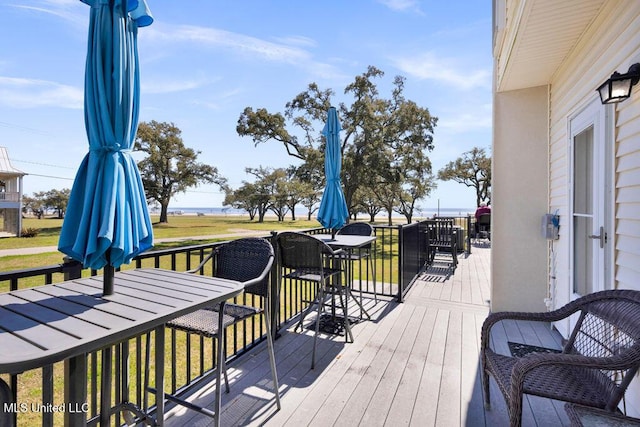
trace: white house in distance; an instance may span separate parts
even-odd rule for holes
[[[617,103],[604,104],[597,90],[615,73],[640,72],[640,54],[640,0],[493,0],[494,116],[492,190],[492,310],[542,311],[559,307],[583,294],[605,289],[640,289],[640,83],[632,87],[629,98]],[[635,377],[626,397],[626,413],[640,417],[640,380]],[[559,224],[558,239],[543,236],[541,221],[545,213],[559,215],[547,217],[551,236],[555,220]],[[568,322],[554,325],[566,337],[570,326]]]
[[[22,228],[22,214],[21,216],[22,207],[23,176],[27,174],[11,166],[6,147],[0,147],[0,213],[2,214],[3,224],[0,234],[16,236],[20,236]]]

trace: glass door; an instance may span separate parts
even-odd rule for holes
[[[607,254],[609,250],[608,204],[610,200],[609,157],[606,147],[605,118],[605,108],[596,100],[570,121],[571,150],[572,154],[572,180],[571,227],[572,245],[571,249],[572,275],[571,283],[573,298],[607,288],[607,272],[609,265]]]

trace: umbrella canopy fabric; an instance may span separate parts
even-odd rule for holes
[[[318,221],[326,228],[330,228],[334,230],[341,228],[346,222],[348,218],[348,210],[341,184],[341,162],[342,164],[340,137],[339,135],[341,128],[336,109],[332,106],[328,112],[327,122],[322,132],[326,139],[325,144],[325,176],[326,184],[321,201],[317,216]]]
[[[85,125],[89,143],[89,151],[80,165],[72,189],[58,245],[60,251],[83,263],[86,268],[99,269],[109,265],[116,268],[131,261],[135,256],[153,246],[153,232],[140,173],[131,154],[138,126],[139,100],[139,69],[137,49],[137,28],[153,22],[145,0],[80,0],[91,6],[85,78]]]

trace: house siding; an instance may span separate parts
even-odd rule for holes
[[[569,228],[570,198],[570,161],[568,128],[570,117],[597,97],[595,90],[613,71],[625,72],[631,63],[640,62],[640,1],[622,1],[609,3],[552,79],[550,92],[549,207],[551,212],[558,211],[561,216],[560,239],[554,243],[554,252],[550,254],[550,277],[555,277],[555,295],[554,306],[559,307],[567,303],[571,297],[570,268],[570,240],[568,234],[562,232]],[[611,107],[609,111],[613,116],[613,128],[611,132],[613,140],[613,190],[612,223],[614,235],[607,239],[614,244],[612,252],[613,259],[609,287],[640,290],[640,91],[636,85],[630,99]],[[640,417],[640,381],[636,378],[626,396],[627,413]],[[569,324],[558,324],[558,329],[566,336]]]

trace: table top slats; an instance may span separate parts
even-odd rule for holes
[[[3,347],[0,347],[0,359],[5,354],[12,352],[17,352],[27,354],[37,351],[41,350],[41,348],[30,342],[20,337],[13,335],[6,331],[0,328],[0,339],[3,343]]]
[[[20,296],[41,306],[47,307],[58,312],[58,317],[70,318],[75,318],[108,329],[124,327],[128,327],[134,319],[131,315],[125,317],[111,314],[108,309],[109,301],[102,299],[96,299],[90,302],[86,305],[81,302],[79,298],[63,298],[56,296],[52,296],[34,289],[26,289]],[[80,326],[89,333],[89,328],[83,324]]]
[[[54,343],[61,343],[65,345],[74,345],[79,339],[78,337],[69,333],[60,331],[55,325],[56,321],[52,321],[51,324],[46,324],[22,314],[23,313],[16,313],[12,310],[0,306],[0,329],[11,331],[11,335],[19,337],[45,350],[51,348]],[[43,308],[44,318],[53,318],[60,315],[59,313]],[[2,346],[3,351],[9,350],[12,354],[16,350]]]
[[[128,278],[119,278],[114,284],[114,290],[117,286],[119,294],[138,298],[140,294],[145,294],[148,298],[162,302],[165,305],[171,307],[176,307],[194,300],[197,299],[173,289],[164,289],[156,285],[156,283],[147,283],[131,280]],[[101,287],[103,282],[99,281],[99,283]],[[110,296],[105,298],[110,298]]]
[[[166,296],[155,293],[153,299],[147,298],[139,300],[140,289],[135,286],[127,286],[127,283],[119,281],[117,285],[117,293],[102,298],[128,305],[133,302],[136,306],[144,306],[149,307],[149,302],[153,308],[148,310],[156,313],[163,310],[167,307],[176,308],[176,299],[170,296]],[[74,286],[81,285],[88,286],[98,291],[99,295],[102,295],[103,289],[103,283],[100,275],[89,279],[85,279],[81,282],[74,282]]]
[[[146,313],[137,313],[141,311],[151,314],[156,312],[142,309],[137,306],[137,301],[132,298],[126,299],[123,301],[114,301],[111,297],[106,300],[101,298],[101,290],[91,294],[86,294],[76,289],[54,285],[54,286],[43,288],[40,292],[53,296],[65,299],[79,303],[89,307],[94,307],[101,311],[120,317],[126,318],[132,320],[144,315]]]
[[[159,269],[155,270],[147,269],[140,269],[123,272],[123,276],[130,277],[143,277],[146,279],[151,276],[156,282],[158,287],[164,287],[168,286],[174,289],[179,288],[188,289],[190,293],[200,294],[199,291],[201,290],[207,293],[211,292],[211,282],[212,276],[201,275],[197,274],[185,274],[185,273]],[[230,289],[235,288],[237,281],[220,278],[215,278],[217,287],[221,289],[227,288]]]
[[[175,307],[174,301],[169,298],[159,298],[155,300],[141,300],[130,295],[127,295],[121,288],[119,292],[104,298],[117,303],[125,309],[132,307],[148,312],[152,314],[156,314],[168,307]],[[76,290],[95,297],[101,297],[103,290],[102,282],[91,283],[85,281],[81,282],[64,282],[57,285],[60,288],[67,288],[71,290]],[[133,290],[131,293],[135,293]]]
[[[0,306],[7,310],[2,317],[0,324],[7,328],[6,324],[10,321],[15,322],[21,322],[20,317],[28,318],[35,322],[46,324],[48,328],[53,328],[77,339],[81,338],[81,332],[88,334],[102,334],[107,328],[101,325],[86,321],[77,317],[64,314],[57,310],[51,309],[43,305],[19,298],[11,294],[0,294]],[[9,312],[17,314],[17,317],[10,316]],[[18,331],[22,328],[17,327]]]

